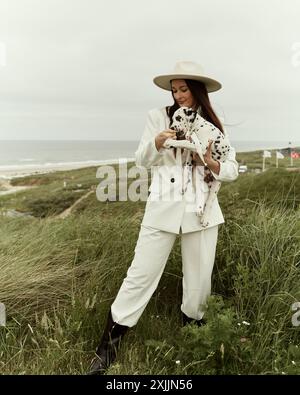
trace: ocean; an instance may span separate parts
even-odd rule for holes
[[[138,141],[121,141],[79,140],[13,140],[0,140],[0,175],[11,171],[19,172],[21,169],[23,173],[38,168],[45,169],[67,165],[69,168],[83,166],[94,165],[116,161],[120,158],[128,158],[132,159],[139,143]],[[284,148],[288,147],[288,141],[231,141],[231,145],[235,148],[237,152],[280,148]],[[300,146],[300,142],[293,142],[293,146]]]
[[[136,141],[98,141],[76,140],[22,140],[9,141],[3,139],[0,143],[0,167],[4,166],[21,165],[39,165],[63,163],[72,163],[107,160],[108,159],[116,159],[120,157],[133,157],[138,144]]]

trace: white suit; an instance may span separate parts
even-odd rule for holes
[[[191,183],[186,192],[182,193],[182,167],[178,166],[172,149],[161,148],[158,152],[155,145],[155,138],[158,133],[169,128],[169,120],[165,108],[155,109],[149,111],[144,132],[138,148],[135,154],[137,166],[143,166],[152,170],[152,181],[149,189],[150,193],[147,202],[139,236],[135,250],[135,256],[116,298],[111,307],[112,314],[114,321],[122,325],[131,326],[136,324],[158,284],[177,234],[181,233],[183,273],[183,297],[181,309],[189,318],[201,319],[205,311],[205,302],[211,291],[211,274],[213,269],[218,230],[218,225],[225,222],[217,198],[211,211],[208,228],[203,229],[195,212],[195,191]],[[235,158],[235,149],[231,147],[226,162],[221,162],[219,175],[212,173],[215,178],[220,181],[234,181],[238,175],[238,164]],[[209,192],[208,185],[203,185],[203,192],[204,202]]]

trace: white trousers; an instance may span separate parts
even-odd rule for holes
[[[113,320],[119,324],[131,327],[137,323],[158,285],[177,235],[142,225],[140,231],[137,243],[135,249],[135,255],[127,274],[111,307],[112,316]],[[218,224],[216,226],[199,231],[181,234],[182,269],[183,273],[183,280],[182,284],[183,288],[181,311],[191,318],[199,320],[204,315],[207,297],[211,294],[211,276],[214,264],[216,247],[218,234]]]

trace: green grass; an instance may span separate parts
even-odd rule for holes
[[[226,221],[220,228],[213,278],[213,288],[206,315],[207,325],[200,328],[191,325],[182,329],[180,312],[182,271],[181,266],[180,239],[177,238],[159,285],[138,323],[124,338],[116,363],[109,368],[109,374],[300,374],[300,328],[292,325],[292,303],[300,300],[300,236],[299,213],[300,181],[298,172],[289,172],[283,169],[270,169],[262,174],[243,174],[233,183],[223,183],[219,198]],[[36,185],[36,188],[0,198],[2,210],[13,207],[25,211],[34,211],[35,218],[14,218],[0,217],[0,301],[5,303],[7,311],[7,327],[0,327],[0,373],[5,374],[85,374],[101,336],[109,307],[115,297],[134,255],[134,250],[146,202],[99,202],[93,194],[83,201],[70,216],[63,220],[54,216],[63,209],[58,199],[64,189],[61,183],[67,178],[70,189],[64,193],[81,195],[75,191],[78,184],[86,185],[81,193],[86,193],[91,186],[97,186],[94,168],[27,178],[14,182]],[[38,199],[47,202],[47,209],[39,209]]]
[[[262,156],[263,152],[262,150],[256,150],[258,151],[242,152],[236,154],[237,161],[242,165],[247,165],[248,169],[252,170],[253,169],[262,169],[263,160]],[[290,157],[286,154],[284,154],[284,159],[278,159],[278,169],[291,168],[300,168],[300,159],[293,159],[293,163],[292,167]],[[265,158],[265,165],[266,169],[271,168],[276,168],[276,149],[267,151],[271,152],[271,158]],[[297,147],[295,151],[299,151],[299,147]]]

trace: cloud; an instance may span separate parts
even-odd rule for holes
[[[146,112],[151,108],[171,104],[171,94],[157,88],[152,82],[153,76],[170,71],[177,60],[191,59],[200,62],[208,74],[222,81],[223,89],[210,97],[218,113],[225,113],[229,123],[237,124],[230,132],[233,138],[242,136],[251,139],[281,139],[282,133],[283,115],[290,129],[284,133],[291,139],[297,138],[298,111],[296,105],[299,101],[300,64],[297,68],[297,47],[295,43],[300,42],[300,36],[297,28],[300,5],[296,0],[285,3],[280,0],[252,1],[187,0],[149,1],[135,0],[108,2],[100,0],[42,0],[3,0],[0,9],[0,41],[6,45],[7,62],[5,67],[0,67],[0,138],[48,138],[53,136],[83,138],[118,138],[139,139]]]

